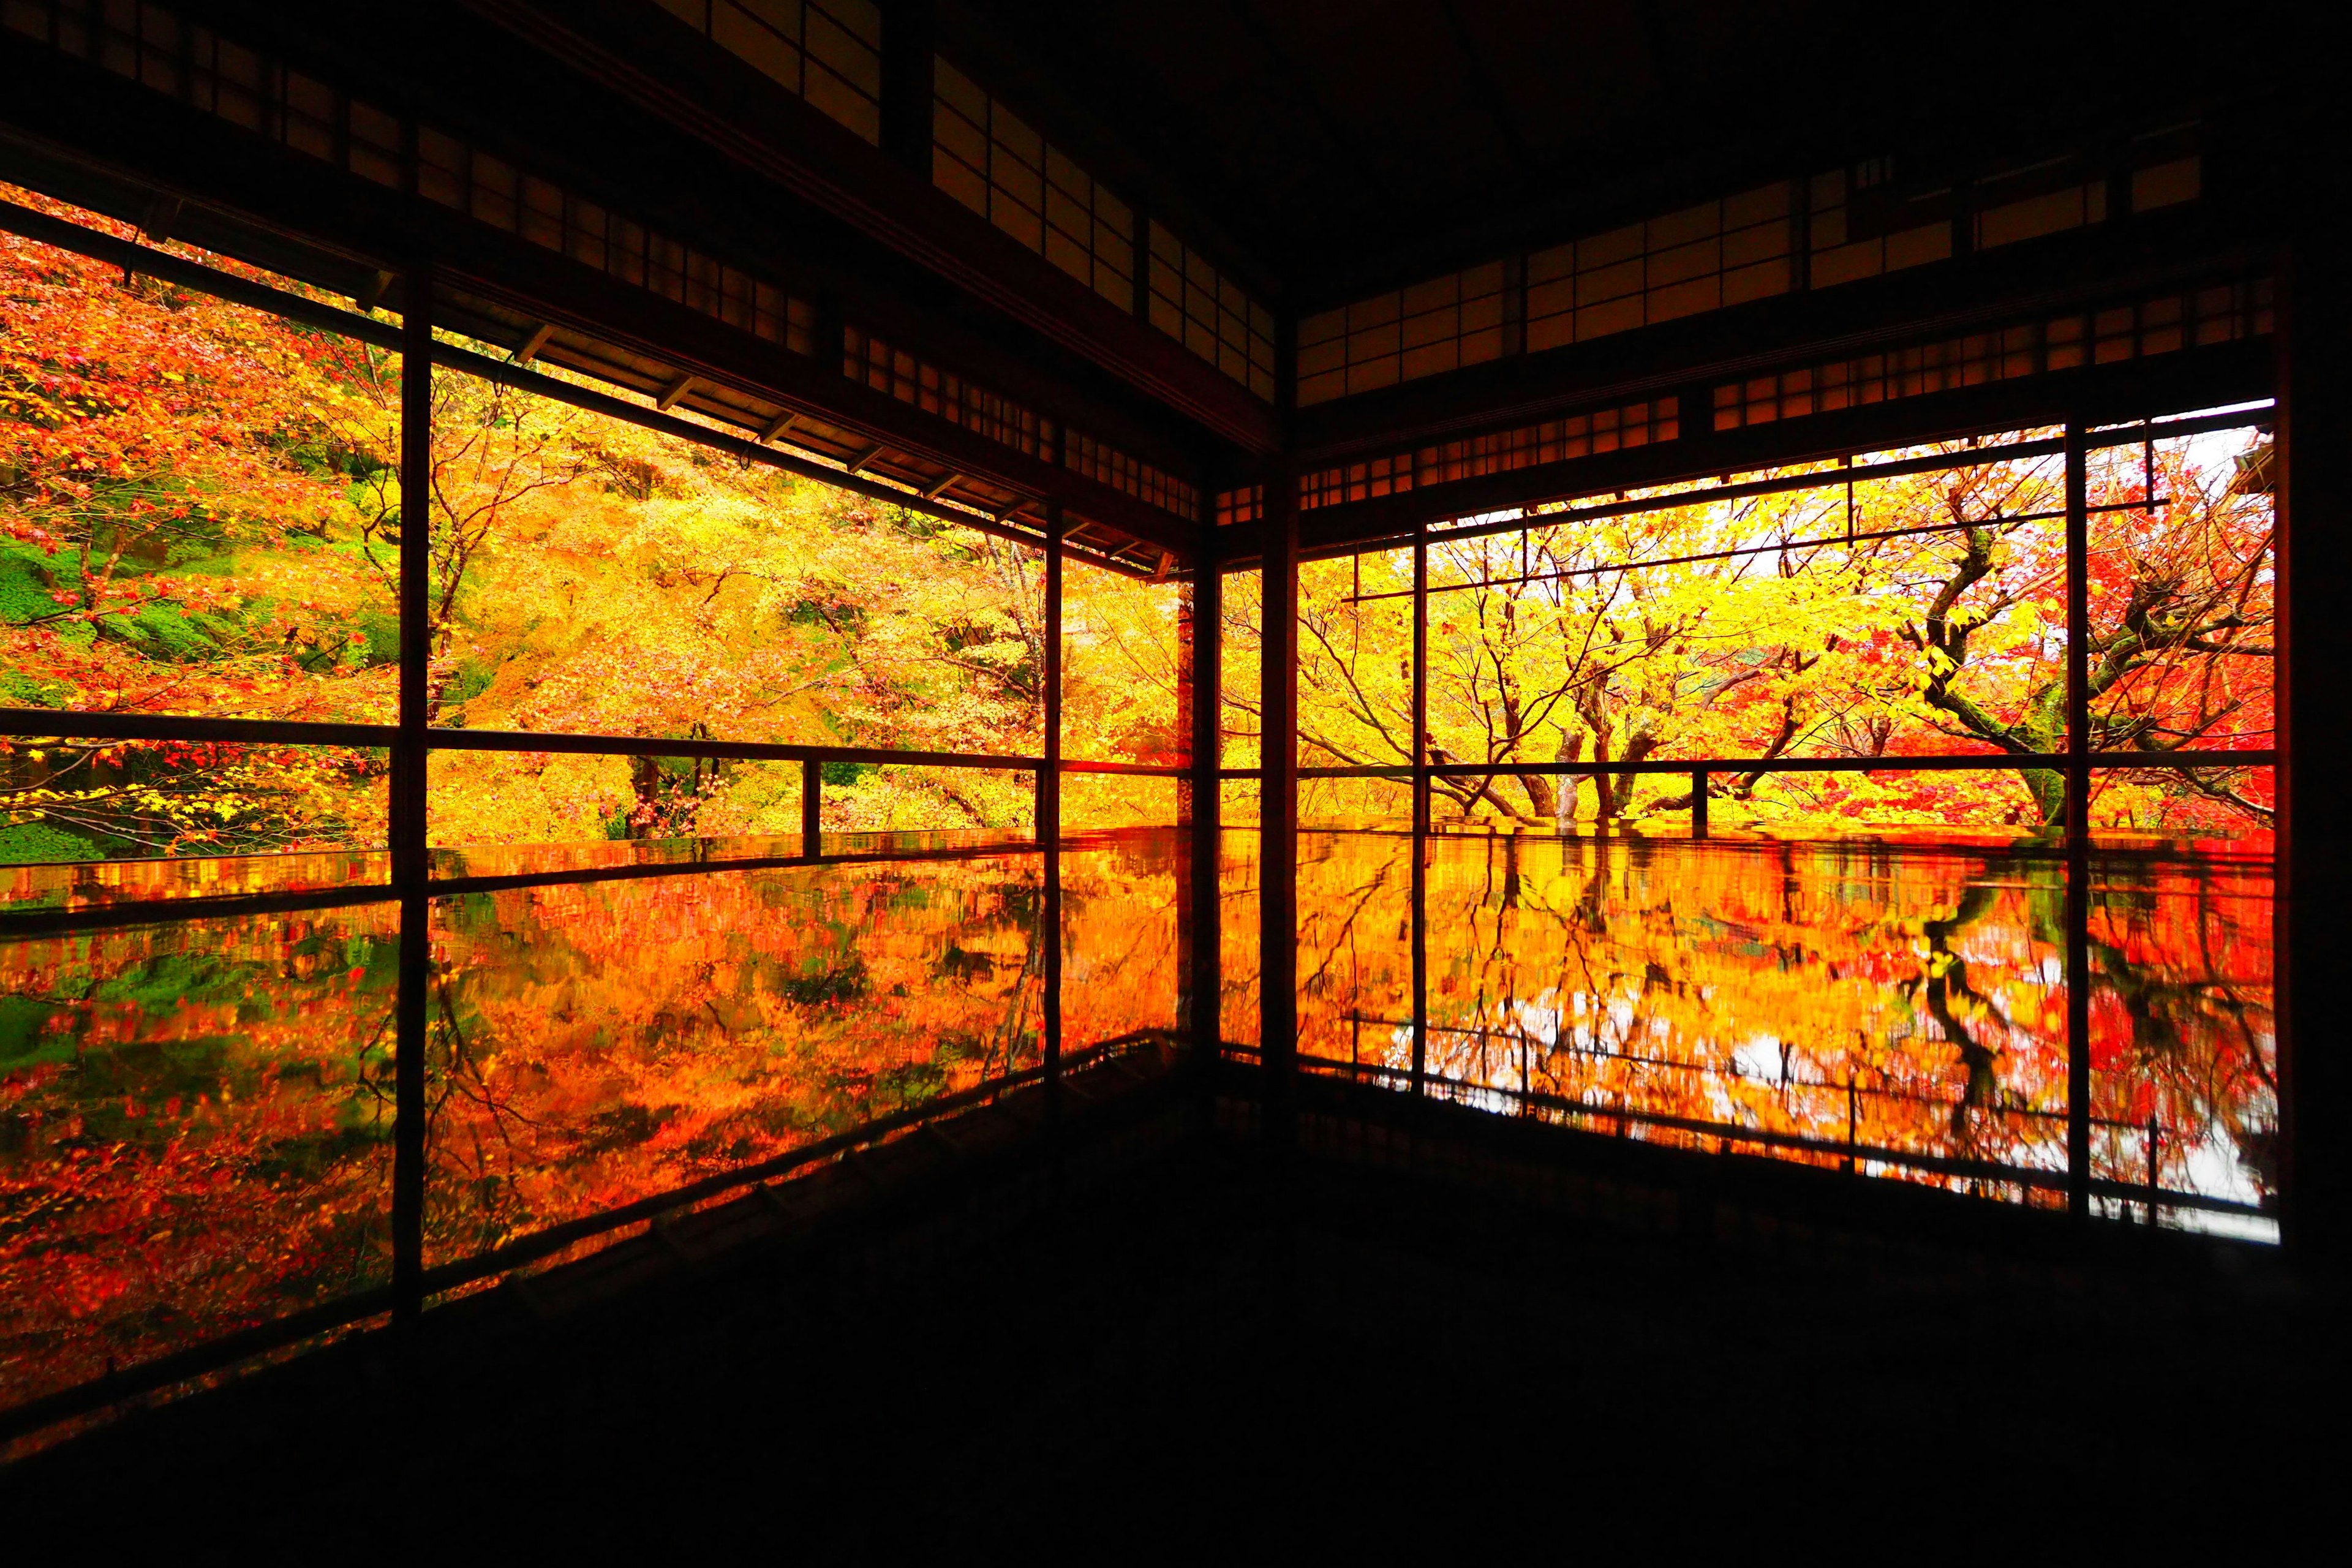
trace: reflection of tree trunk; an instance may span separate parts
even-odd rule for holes
[[[1924,921],[1923,932],[1928,946],[1927,973],[1923,984],[1923,999],[1928,1014],[1960,1055],[1967,1072],[1967,1085],[1961,1102],[1953,1108],[1951,1130],[1955,1138],[1966,1138],[1969,1109],[1993,1101],[1999,1089],[1994,1071],[1998,1052],[1980,1044],[1954,1010],[1955,1000],[1989,1013],[1991,1005],[1970,986],[1966,962],[1950,950],[1949,942],[1958,933],[1984,917],[1991,910],[1997,894],[1990,888],[1971,883],[1950,920]]]
[[[1044,911],[1044,893],[1041,888],[1034,889],[1028,919],[1023,922],[1026,945],[1019,978],[1013,990],[1012,1003],[995,1032],[995,1038],[982,1058],[982,1073],[986,1076],[989,1054],[1001,1049],[1005,1073],[1014,1071],[1014,1058],[1025,1031],[1033,979],[1043,983],[1045,951],[1041,940]]]

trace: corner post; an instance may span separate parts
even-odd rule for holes
[[[2352,1162],[2346,1135],[2352,1113],[2352,1064],[2340,1045],[2344,1026],[2329,979],[2341,966],[2345,889],[2352,871],[2352,834],[2340,805],[2341,782],[2352,762],[2352,696],[2343,674],[2352,664],[2352,620],[2342,609],[2342,584],[2352,578],[2352,378],[2343,360],[2352,311],[2325,216],[2352,192],[2333,154],[2345,110],[2333,94],[2309,100],[2310,134],[2328,133],[2280,184],[2293,195],[2294,230],[2279,279],[2278,401],[2273,468],[2277,506],[2277,882],[2273,906],[2281,1120],[2279,1169],[2283,1241],[2298,1271],[2327,1279],[2352,1271]]]
[[[1412,998],[1411,1088],[1415,1098],[1424,1094],[1428,1030],[1427,920],[1427,873],[1433,797],[1428,710],[1428,564],[1427,523],[1417,523],[1413,548],[1412,703],[1412,750],[1411,868]]]
[[[1291,1142],[1297,1028],[1297,624],[1299,574],[1299,515],[1296,479],[1285,466],[1269,473],[1263,529],[1260,938],[1261,1059],[1267,1142],[1275,1149]]]
[[[823,763],[819,758],[810,757],[803,760],[801,801],[803,853],[804,858],[812,859],[818,858],[822,851],[822,816]]]
[[[2077,417],[2066,422],[2064,439],[2064,485],[2067,638],[2066,648],[2066,784],[2063,829],[2066,847],[2066,1046],[2068,1068],[2067,1170],[2069,1214],[2079,1222],[2089,1218],[2091,1096],[2088,936],[2091,871],[2089,858],[2089,620],[2087,598],[2087,448],[2085,425]]]
[[[1184,672],[1189,704],[1189,771],[1181,790],[1181,817],[1188,829],[1188,886],[1184,990],[1186,1012],[1180,1024],[1203,1072],[1212,1071],[1221,1053],[1222,946],[1220,860],[1222,820],[1221,752],[1222,571],[1216,553],[1213,523],[1202,531],[1190,582]]]
[[[1059,500],[1049,500],[1046,506],[1043,690],[1044,710],[1043,763],[1038,775],[1037,838],[1043,848],[1044,895],[1043,927],[1045,987],[1042,1048],[1049,1129],[1057,1125],[1061,1104],[1063,933],[1060,790],[1062,758],[1063,601],[1065,514]]]
[[[422,1312],[425,1194],[427,1016],[431,943],[426,816],[429,671],[433,650],[430,621],[432,426],[432,310],[430,265],[420,259],[403,281],[399,467],[402,503],[397,584],[399,627],[398,702],[392,765],[389,832],[392,877],[400,902],[400,935],[394,1023],[394,1137],[392,1208],[394,1312],[396,1322],[413,1322]]]

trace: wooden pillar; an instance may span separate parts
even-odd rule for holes
[[[392,751],[389,834],[393,879],[400,897],[401,921],[395,1007],[394,1139],[392,1207],[393,1278],[395,1321],[409,1322],[421,1314],[427,1079],[427,1012],[430,941],[426,814],[428,698],[432,637],[428,608],[431,564],[432,354],[430,267],[419,263],[404,280],[399,465],[402,503],[398,563],[399,658],[396,737]]]
[[[1221,1052],[1222,958],[1220,851],[1222,822],[1221,757],[1222,570],[1214,556],[1212,524],[1196,553],[1189,584],[1183,673],[1189,730],[1189,773],[1182,785],[1181,817],[1188,829],[1188,866],[1182,873],[1187,895],[1182,901],[1183,1004],[1179,1024],[1202,1067],[1213,1065]]]
[[[1060,1112],[1063,942],[1060,786],[1062,746],[1064,510],[1060,500],[1047,501],[1044,624],[1044,763],[1039,775],[1037,837],[1044,848],[1044,904],[1041,938],[1045,960],[1043,1050],[1049,1121]]]
[[[818,758],[805,758],[802,763],[802,796],[801,800],[803,855],[814,860],[822,852],[821,805],[822,801],[823,764]]]
[[[1418,1097],[1424,1092],[1427,1049],[1427,874],[1433,798],[1428,706],[1428,564],[1427,523],[1417,524],[1413,551],[1412,606],[1412,725],[1413,731],[1412,821],[1411,883],[1412,1002],[1412,1092]]]
[[[1267,1139],[1277,1148],[1290,1140],[1297,1030],[1297,626],[1298,582],[1299,513],[1295,479],[1286,470],[1277,470],[1267,480],[1262,551],[1263,569],[1260,901],[1261,1059],[1263,1063]]]
[[[2275,950],[2283,1126],[2280,1156],[2284,1240],[2299,1268],[2340,1277],[2352,1264],[2352,1158],[2346,1142],[2352,1114],[2352,1067],[2340,1001],[2328,979],[2340,965],[2352,885],[2352,822],[2343,805],[2343,783],[2352,763],[2352,620],[2343,604],[2344,585],[2352,580],[2352,369],[2345,360],[2352,322],[2339,253],[2326,241],[2325,216],[2344,195],[2344,174],[2336,171],[2320,184],[2290,184],[2301,226],[2282,268],[2277,331],[2280,395],[2273,468],[2278,509],[2278,806],[2279,847]]]
[[[2087,458],[2085,427],[2078,418],[2065,426],[2064,464],[2067,644],[2066,647],[2067,763],[2063,827],[2066,849],[2066,1042],[2068,1067],[2068,1210],[2078,1221],[2088,1217],[2090,1169],[2089,967],[2088,923],[2091,890],[2088,844],[2090,778],[2088,765],[2089,746],[2087,562]]]

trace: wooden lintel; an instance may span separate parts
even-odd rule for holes
[[[536,325],[513,354],[513,363],[529,364],[542,352],[555,329],[552,322],[542,321]],[[667,407],[669,404],[664,403],[662,407]]]
[[[696,378],[691,373],[682,374],[661,394],[655,405],[656,410],[667,411],[672,408],[693,384]]]
[[[925,500],[937,500],[963,477],[961,473],[951,470],[935,484],[923,490],[922,495]]]
[[[791,431],[796,423],[799,416],[794,411],[787,410],[781,414],[760,432],[758,439],[763,445],[771,443]]]
[[[885,450],[886,443],[875,442],[847,464],[845,471],[853,475],[856,474],[867,464],[873,461]]]

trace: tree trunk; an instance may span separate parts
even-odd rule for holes
[[[1555,800],[1553,813],[1556,832],[1565,835],[1573,826],[1579,781],[1574,774],[1560,775]],[[1556,760],[1571,763],[1580,759],[1584,740],[1582,732],[1563,731]]]
[[[1533,773],[1522,773],[1517,776],[1528,799],[1530,817],[1538,821],[1556,819],[1558,812],[1553,781],[1547,775]]]

